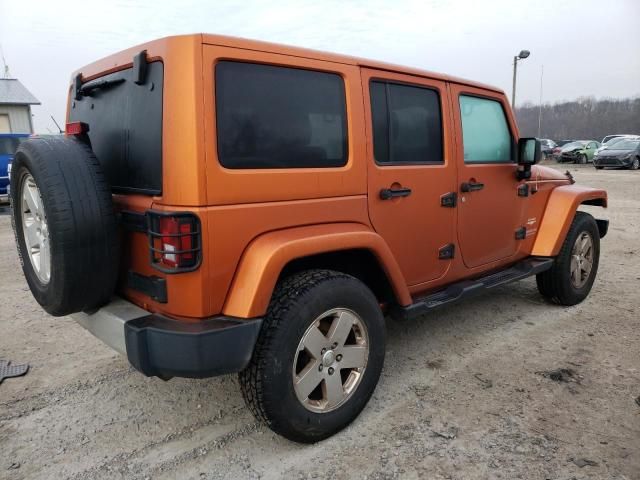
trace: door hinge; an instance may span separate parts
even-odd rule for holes
[[[453,244],[447,244],[439,249],[439,253],[438,258],[441,259],[449,259],[454,258],[455,250],[455,245]]]
[[[442,208],[443,207],[453,208],[457,206],[457,193],[455,192],[450,192],[445,194],[443,194],[440,198]]]
[[[528,197],[529,195],[529,185],[525,183],[518,186],[517,193],[519,197]]]
[[[515,233],[515,239],[518,240],[522,240],[526,238],[526,234],[527,232],[526,227],[521,227],[517,229]]]

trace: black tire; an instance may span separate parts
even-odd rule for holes
[[[577,162],[579,164],[586,164],[588,161],[588,159],[586,155],[583,154],[579,156]]]
[[[636,157],[632,162],[630,166],[630,169],[633,170],[638,170],[640,167],[640,158]]]
[[[245,402],[257,419],[264,421],[275,432],[295,442],[311,443],[327,438],[345,427],[355,419],[367,403],[375,388],[384,362],[386,336],[383,316],[377,300],[370,290],[359,280],[343,273],[326,270],[310,270],[288,277],[277,286],[262,326],[261,332],[249,366],[239,374],[240,385]],[[319,315],[338,307],[348,309],[360,316],[368,333],[369,351],[364,371],[360,382],[348,399],[334,410],[322,413],[309,411],[297,397],[294,389],[292,372],[299,343],[307,330]]]
[[[576,212],[574,219],[552,268],[536,276],[537,285],[540,293],[551,302],[561,305],[568,306],[575,305],[583,301],[588,296],[598,271],[600,247],[600,239],[598,227],[593,217],[585,212]],[[578,289],[572,282],[570,270],[571,264],[572,250],[576,240],[584,231],[591,236],[593,248],[593,263],[589,274],[584,284]]]
[[[12,165],[11,180],[11,201],[12,223],[23,271],[31,291],[38,303],[51,315],[58,316],[95,309],[106,303],[114,292],[118,269],[118,241],[116,219],[112,202],[111,191],[97,159],[88,146],[76,139],[63,137],[58,139],[31,139],[23,143],[17,151]],[[29,174],[39,190],[47,227],[50,256],[50,276],[48,281],[41,280],[35,270],[28,252],[23,227],[23,188]]]
[[[595,166],[595,169],[597,170],[601,170],[605,167],[599,166]]]

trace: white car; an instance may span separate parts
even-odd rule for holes
[[[640,135],[623,134],[619,135],[609,135],[604,137],[601,143],[601,146],[597,149],[596,153],[606,149],[621,140],[628,139],[640,139]]]

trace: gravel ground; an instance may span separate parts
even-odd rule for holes
[[[8,215],[0,213],[0,358],[32,365],[27,376],[5,380],[0,386],[0,479],[201,478],[270,478],[589,479],[640,479],[640,243],[640,172],[599,170],[570,166],[578,182],[609,189],[610,209],[592,209],[601,217],[612,220],[608,236],[603,240],[600,271],[590,297],[578,307],[564,308],[545,304],[531,279],[430,314],[413,323],[388,324],[389,345],[384,371],[372,400],[357,420],[343,432],[316,445],[304,446],[285,441],[255,421],[244,406],[235,375],[198,381],[177,378],[168,382],[144,377],[130,368],[127,362],[69,319],[48,317],[32,298],[19,267]],[[541,372],[567,368],[561,382],[544,376]]]

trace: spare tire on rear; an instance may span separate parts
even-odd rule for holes
[[[22,268],[31,291],[38,303],[51,315],[58,316],[95,309],[108,302],[115,288],[118,271],[118,234],[110,187],[97,159],[89,147],[78,139],[62,137],[57,139],[35,138],[22,143],[16,153],[12,164],[10,193],[12,221]]]

